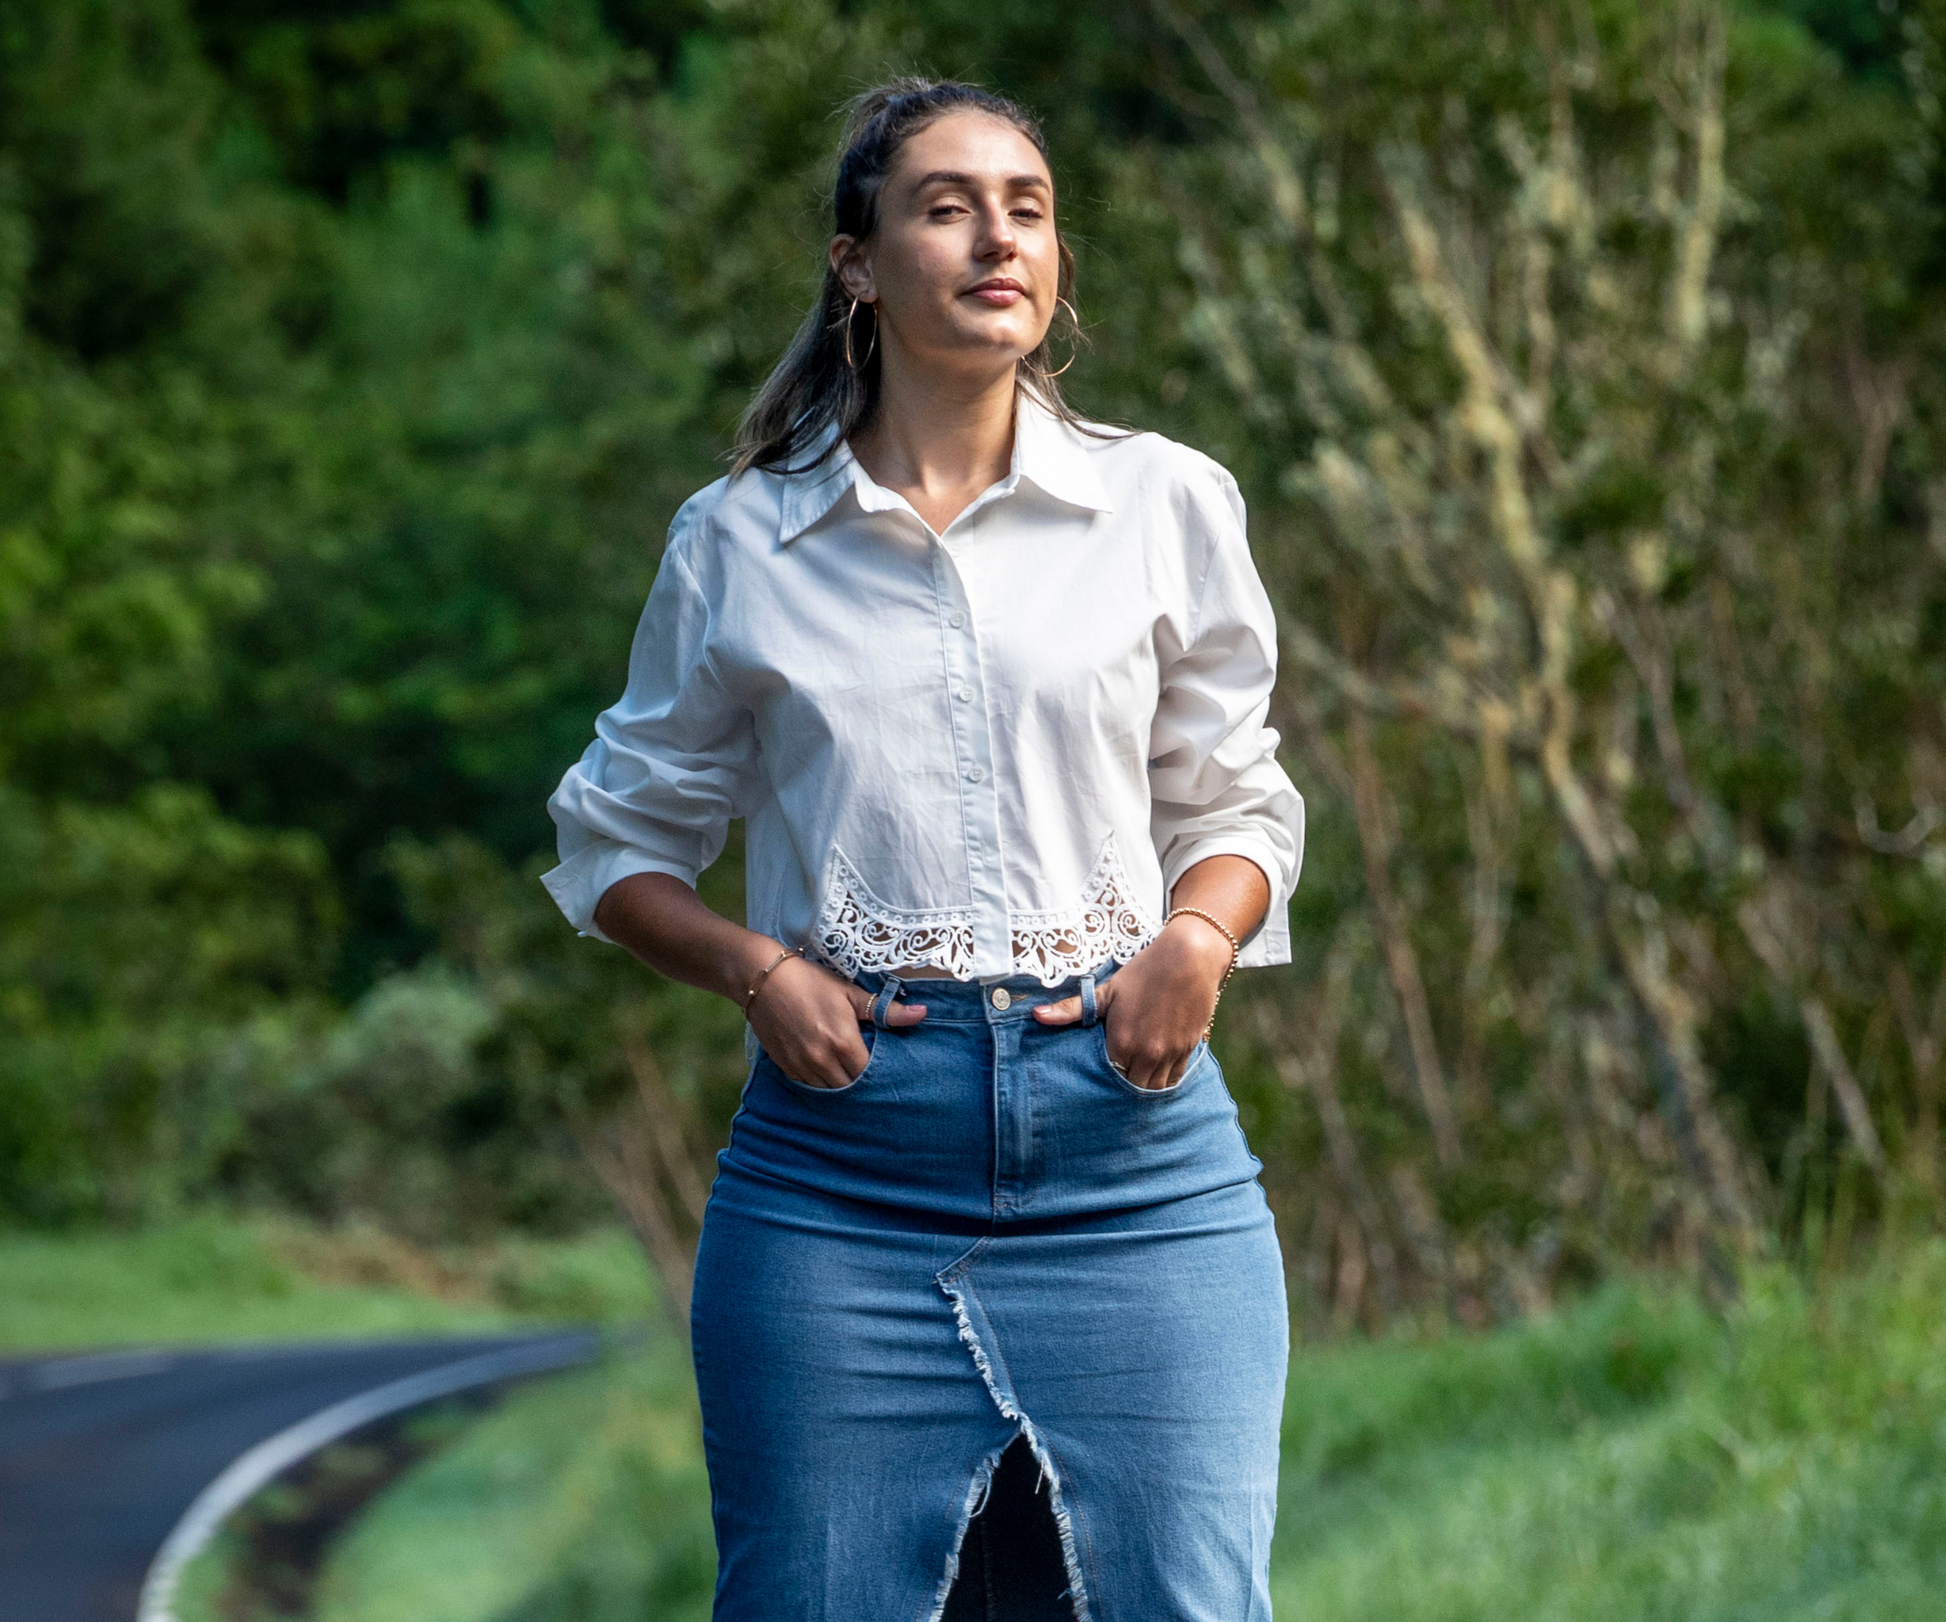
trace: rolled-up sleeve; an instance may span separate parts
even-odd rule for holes
[[[605,890],[620,880],[641,872],[667,873],[690,885],[722,852],[730,819],[744,814],[759,767],[753,719],[717,679],[708,658],[712,610],[687,560],[680,516],[637,627],[624,695],[596,720],[596,739],[563,778],[547,806],[557,828],[558,865],[541,880],[568,919],[584,934],[607,940],[592,919]]]
[[[1242,499],[1233,477],[1211,464],[1186,503],[1188,520],[1209,546],[1208,561],[1186,641],[1162,661],[1160,698],[1151,736],[1152,833],[1168,895],[1186,870],[1208,857],[1227,853],[1251,859],[1266,874],[1272,898],[1264,921],[1244,942],[1240,966],[1263,966],[1290,961],[1288,909],[1301,863],[1305,825],[1303,799],[1276,759],[1277,732],[1265,724],[1276,671],[1277,638],[1272,608],[1248,549]]]

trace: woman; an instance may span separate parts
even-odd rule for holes
[[[1264,728],[1276,638],[1229,474],[1184,446],[1084,424],[1061,402],[1047,338],[1073,274],[1039,130],[1014,104],[962,84],[899,80],[856,102],[838,174],[823,296],[746,417],[733,471],[678,514],[634,645],[627,691],[551,801],[563,861],[545,880],[570,920],[664,973],[737,1000],[754,1036],[753,1065],[703,1224],[691,1322],[720,1557],[717,1619],[902,1622],[976,1615],[1134,1622],[1264,1619],[1286,1337],[1282,1275],[1270,1216],[1205,1032],[1233,967],[1288,961],[1285,915],[1301,852],[1302,808]],[[747,818],[748,929],[710,912],[693,889],[736,815]],[[1056,1573],[1035,1586],[1036,1514]]]

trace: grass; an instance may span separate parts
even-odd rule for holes
[[[1736,1311],[1718,1319],[1678,1287],[1641,1280],[1618,1284],[1549,1317],[1483,1335],[1302,1350],[1292,1366],[1273,1592],[1283,1622],[1946,1622],[1946,1244],[1906,1249],[1862,1275],[1813,1292],[1784,1271],[1752,1274]],[[692,1391],[680,1353],[668,1345],[520,1395],[378,1497],[326,1563],[318,1622],[601,1622],[648,1615],[674,1622],[706,1618],[712,1564]]]
[[[1814,1296],[1783,1272],[1752,1276],[1742,1305],[1723,1323],[1670,1289],[1615,1289],[1561,1316],[1472,1342],[1355,1348],[1298,1363],[1288,1412],[1285,1481],[1272,1589],[1280,1617],[1308,1622],[1499,1622],[1509,1616],[1564,1622],[1868,1622],[1946,1618],[1946,1248],[1934,1244]]]
[[[645,1352],[527,1389],[476,1424],[463,1439],[390,1487],[354,1525],[327,1560],[316,1599],[315,1622],[568,1622],[708,1621],[715,1563],[693,1388],[685,1351],[667,1334]]]
[[[279,1622],[311,1616],[318,1571],[336,1536],[370,1498],[410,1466],[460,1436],[492,1402],[491,1394],[474,1392],[379,1421],[312,1454],[264,1488],[227,1519],[214,1538],[182,1571],[172,1606],[179,1622]]]
[[[553,1321],[610,1322],[642,1317],[652,1310],[653,1292],[636,1249],[620,1231],[600,1231],[569,1241],[516,1240],[450,1250],[421,1247],[371,1229],[325,1231],[261,1219],[207,1214],[133,1232],[93,1231],[57,1235],[0,1231],[0,1356],[113,1346],[485,1332]]]
[[[228,1528],[222,1528],[182,1570],[172,1604],[176,1622],[230,1622],[226,1615],[232,1576],[246,1557],[243,1545]]]

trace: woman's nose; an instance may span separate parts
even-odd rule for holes
[[[977,250],[983,258],[1011,258],[1018,250],[1018,243],[1010,218],[1004,209],[986,212],[983,222],[983,227]]]

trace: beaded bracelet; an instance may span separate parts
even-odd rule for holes
[[[1223,989],[1237,968],[1241,950],[1240,942],[1233,932],[1218,919],[1202,909],[1188,906],[1177,906],[1169,911],[1163,921],[1163,928],[1177,916],[1186,914],[1203,920],[1218,930],[1229,943],[1232,949],[1231,961],[1217,989],[1216,1001],[1212,1005],[1210,1020],[1202,1034],[1202,1040],[1207,1040],[1213,1027],[1216,1008],[1219,1004]]]
[[[802,953],[797,948],[785,948],[754,979],[745,995],[741,1006],[747,1017],[749,1008],[770,974],[787,959],[793,957],[801,957]]]

